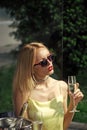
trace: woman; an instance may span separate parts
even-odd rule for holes
[[[42,130],[67,130],[67,129],[69,125],[72,120],[74,113],[70,113],[70,109],[71,111],[73,107],[73,97],[75,100],[75,103],[76,105],[80,102],[83,97],[83,95],[81,91],[77,88],[76,93],[75,91],[74,97],[73,96],[68,90],[67,84],[63,81],[56,80],[49,76],[54,73],[53,62],[53,56],[46,46],[41,43],[33,42],[32,43],[24,45],[20,51],[18,57],[17,67],[16,70],[13,82],[13,91],[14,109],[16,116],[18,116],[24,103],[27,102],[28,102],[28,108],[25,114],[25,118],[27,118],[33,121],[34,121],[34,113],[38,113],[40,111],[42,114],[43,127]],[[70,97],[70,102],[68,108],[67,107],[67,98],[68,92]],[[78,84],[76,86],[78,87]]]

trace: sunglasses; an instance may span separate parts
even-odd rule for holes
[[[44,59],[40,62],[36,64],[34,64],[34,66],[41,65],[42,67],[46,67],[48,64],[48,60],[52,62],[54,61],[54,55],[50,55],[46,58],[48,59]]]

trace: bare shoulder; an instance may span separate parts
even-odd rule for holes
[[[61,80],[59,81],[58,81],[61,88],[61,92],[65,98],[67,96],[68,88],[68,86],[66,82]]]
[[[65,81],[61,80],[57,80],[52,78],[52,83],[56,85],[56,86],[60,86],[64,91],[64,89],[67,90],[68,88],[67,83]]]
[[[53,93],[54,91],[55,95],[59,96],[58,95],[62,94],[64,98],[67,96],[68,92],[68,86],[66,82],[62,80],[59,80],[52,78],[51,79],[50,85],[52,86],[51,89]],[[52,90],[52,88],[53,88],[53,89]]]
[[[62,80],[59,80],[58,82],[60,86],[64,89],[67,89],[68,87],[66,82]]]
[[[68,86],[66,82],[62,80],[56,80],[55,83],[56,81],[56,86],[61,88],[61,91],[64,96],[66,94],[68,90]],[[65,94],[64,95],[64,93],[65,93]]]

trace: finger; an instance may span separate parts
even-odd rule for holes
[[[74,99],[81,97],[81,93],[76,93],[78,94],[74,95]]]
[[[77,104],[83,99],[84,95],[82,93],[78,95],[79,96],[75,98],[75,103]]]
[[[79,83],[76,83],[77,87],[78,89],[79,87]]]
[[[75,86],[75,92],[79,87],[79,83],[76,83]]]
[[[75,92],[74,91],[74,95],[75,95],[80,92],[81,92],[80,89],[77,88]]]
[[[78,90],[74,95],[75,100],[77,98],[83,98],[84,96],[82,92],[78,89]]]

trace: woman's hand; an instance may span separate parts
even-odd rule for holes
[[[74,97],[75,105],[76,105],[82,100],[84,96],[82,92],[80,91],[79,87],[79,83],[76,83],[75,86],[75,91],[73,95],[69,90],[70,101],[72,102],[73,100]]]
[[[75,103],[76,105],[82,100],[84,96],[80,89],[79,88],[79,83],[76,83],[74,95]]]

